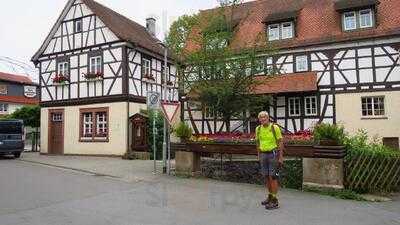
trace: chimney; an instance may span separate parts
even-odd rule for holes
[[[150,17],[146,19],[146,27],[148,31],[151,35],[155,37],[156,35],[156,19],[152,17]]]

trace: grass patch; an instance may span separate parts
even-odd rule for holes
[[[309,188],[304,188],[304,191],[316,193],[333,197],[340,199],[348,200],[363,201],[369,201],[363,197],[359,194],[353,191],[349,190],[345,190],[329,189],[314,188],[308,187]]]

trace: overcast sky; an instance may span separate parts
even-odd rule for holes
[[[68,0],[20,0],[4,1],[2,0],[0,10],[0,60],[5,57],[9,57],[15,59],[33,66],[30,59],[42,43],[57,19]],[[191,14],[196,12],[200,9],[206,9],[218,6],[218,0],[96,0],[99,2],[143,25],[145,24],[145,19],[150,16],[155,16],[158,20],[159,38],[163,38],[163,32],[166,23],[164,18],[168,19],[167,27],[179,16],[185,14]],[[13,69],[9,65],[5,65],[4,61],[0,61],[0,71],[14,73]],[[18,71],[17,73],[23,73]]]

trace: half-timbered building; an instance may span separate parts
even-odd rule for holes
[[[69,0],[58,19],[40,48],[31,59],[40,71],[40,84],[41,90],[40,103],[42,107],[41,120],[41,152],[47,154],[108,155],[122,155],[129,151],[132,132],[129,125],[130,117],[146,107],[146,96],[149,91],[155,91],[162,93],[162,85],[167,84],[167,100],[178,100],[176,83],[175,68],[168,57],[167,79],[162,76],[164,69],[164,50],[155,34],[155,19],[149,18],[145,27],[92,0]]]
[[[7,115],[11,114],[21,107],[26,106],[39,105],[38,90],[38,84],[34,83],[30,78],[26,76],[0,72],[0,118]]]
[[[400,1],[383,0],[259,0],[241,4],[235,8],[234,14],[237,24],[234,31],[234,36],[230,43],[231,48],[238,50],[250,47],[261,36],[265,43],[276,49],[277,53],[271,56],[260,55],[260,59],[264,61],[264,74],[256,78],[266,81],[256,89],[256,94],[268,94],[273,96],[273,101],[265,105],[273,120],[289,132],[294,132],[307,129],[319,122],[340,123],[344,125],[347,131],[353,133],[360,129],[364,129],[372,136],[377,135],[382,138],[399,138],[400,110]],[[181,116],[199,133],[212,133],[225,130],[223,122],[216,115],[200,105],[192,102],[186,102]],[[234,130],[248,131],[255,127],[245,116],[232,121]],[[194,50],[197,46],[188,39],[187,44],[188,50]],[[267,76],[269,70],[278,71],[278,76]]]

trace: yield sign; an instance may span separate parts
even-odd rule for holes
[[[163,102],[162,105],[162,109],[165,116],[170,124],[172,124],[172,121],[178,111],[180,104],[181,103],[169,103]]]

